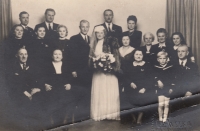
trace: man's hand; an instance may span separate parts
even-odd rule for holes
[[[143,88],[139,90],[140,91],[138,92],[143,94],[144,93],[146,89],[144,88]]]
[[[156,82],[158,82],[158,86],[159,88],[163,88],[164,84],[159,80]]]
[[[70,84],[66,84],[65,86],[64,84],[65,90],[70,90],[71,89],[71,85]]]
[[[185,95],[185,97],[188,97],[192,96],[192,93],[188,91],[187,91]]]
[[[73,71],[75,72],[72,72],[72,76],[76,78],[77,76],[77,72]]]
[[[132,82],[130,86],[134,89],[136,89],[138,87],[135,85],[136,84]]]
[[[47,92],[48,91],[52,90],[52,86],[48,84],[45,84],[45,88]]]
[[[31,91],[31,95],[35,94],[36,93],[42,91],[38,88],[34,88],[30,90],[33,90]]]

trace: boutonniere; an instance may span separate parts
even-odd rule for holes
[[[186,70],[191,69],[189,67],[185,66]]]
[[[141,69],[141,71],[144,71],[144,69]]]
[[[45,44],[45,47],[47,47],[49,46]]]
[[[115,32],[115,30],[111,30],[111,32]]]
[[[27,71],[29,68],[29,66],[27,66],[26,69]]]
[[[20,75],[17,73],[15,73],[15,75]]]

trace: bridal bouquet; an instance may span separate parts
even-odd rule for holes
[[[93,60],[93,67],[98,70],[100,70],[106,72],[111,72],[113,70],[113,66],[115,62],[115,56],[114,58],[113,54],[109,53],[104,53],[94,58],[92,58]]]

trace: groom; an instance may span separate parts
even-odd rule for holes
[[[92,74],[89,69],[88,63],[89,59],[89,54],[90,48],[89,44],[90,42],[90,38],[87,34],[89,30],[89,22],[86,20],[82,20],[81,19],[79,29],[80,27],[80,33],[71,37],[70,40],[72,44],[71,43],[71,47],[73,52],[72,59],[73,57],[72,75],[74,80],[73,79],[73,83],[75,86],[74,90],[75,92],[76,98],[77,98],[75,102],[76,104],[74,114],[74,120],[75,122],[87,119],[89,119],[90,115],[90,108],[91,84]]]

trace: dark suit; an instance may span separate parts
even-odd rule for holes
[[[143,54],[143,60],[146,62],[152,64],[150,65],[154,65],[157,61],[157,56],[156,51],[157,53],[156,48],[158,48],[154,45],[152,45],[148,53],[147,50],[146,45],[139,48],[142,52]]]
[[[119,43],[120,43],[122,35],[122,30],[121,26],[120,26],[113,24],[112,29],[111,30],[113,31],[109,32],[107,27],[105,23],[99,25],[105,26],[103,27],[105,28],[107,32],[107,36],[111,36],[117,38]]]
[[[130,45],[135,48],[139,48],[141,44],[142,32],[140,31],[135,30],[133,33],[134,34],[129,35],[129,31],[123,32],[122,36],[124,36],[125,35],[130,37]]]
[[[200,91],[198,86],[200,85],[199,81],[200,79],[199,75],[198,66],[194,63],[188,60],[187,61],[185,65],[186,66],[182,66],[179,64],[179,60],[177,60],[175,64],[176,70],[176,72],[177,82],[180,88],[179,89],[180,95],[183,96],[184,96],[187,91],[191,92],[192,93],[199,93]]]
[[[22,26],[24,29],[23,38],[30,41],[31,40],[35,37],[36,34],[35,34],[34,30],[30,27],[26,26],[28,27],[25,28]]]
[[[82,34],[78,34],[71,37],[70,40],[72,43],[71,45],[73,53],[72,59],[73,57],[73,66],[72,70],[77,72],[78,77],[76,79],[76,84],[77,84],[81,86],[86,86],[90,85],[91,81],[89,70],[88,64],[89,56],[90,47],[89,45],[90,39],[88,36],[88,43],[86,43],[86,42],[81,35]]]
[[[74,115],[74,120],[75,122],[87,119],[91,118],[90,117],[90,110],[91,92],[91,84],[92,74],[90,70],[88,65],[89,57],[89,53],[90,49],[89,42],[90,40],[88,36],[88,43],[86,43],[86,42],[81,35],[82,34],[79,34],[72,36],[70,39],[72,43],[71,44],[73,55],[72,54],[73,61],[73,65],[72,70],[77,72],[77,78],[74,78],[73,84],[74,83],[76,92],[75,97],[77,98],[76,103],[76,109]]]
[[[35,26],[34,32],[35,30],[35,33],[39,26],[40,28],[40,26],[44,27],[46,32],[45,39],[56,40],[58,37],[57,28],[59,25],[60,24],[53,23],[53,27],[52,30],[49,30],[48,27],[47,27],[45,22],[41,23]]]

